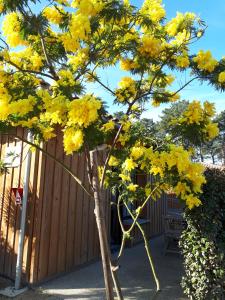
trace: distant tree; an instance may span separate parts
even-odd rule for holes
[[[219,114],[215,120],[218,124],[219,130],[219,136],[215,139],[219,141],[220,146],[220,150],[218,154],[220,159],[222,160],[223,165],[225,165],[225,110]]]
[[[198,161],[204,162],[205,160],[210,158],[214,165],[219,158],[225,161],[225,111],[218,115],[214,121],[219,123],[220,134],[215,138],[209,141],[203,140],[200,135],[194,134],[193,130],[187,127],[181,126],[182,120],[182,116],[184,116],[190,105],[190,101],[183,100],[178,102],[174,103],[168,108],[164,109],[161,116],[161,120],[159,121],[157,126],[160,132],[159,135],[163,136],[168,135],[172,142],[174,142],[177,144],[183,144],[187,148],[193,147],[195,151],[194,158]],[[193,111],[196,107],[192,107]]]

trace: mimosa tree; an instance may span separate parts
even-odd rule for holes
[[[147,202],[157,198],[162,192],[172,188],[177,195],[185,202],[189,209],[202,204],[198,197],[201,192],[201,185],[205,182],[202,165],[191,161],[192,151],[181,146],[174,145],[167,139],[160,141],[151,136],[142,135],[135,124],[145,110],[162,103],[173,102],[180,98],[179,93],[194,80],[205,80],[223,90],[225,81],[224,60],[218,61],[212,57],[210,51],[201,51],[195,55],[190,54],[189,46],[203,35],[205,28],[204,23],[193,13],[179,13],[171,20],[166,20],[166,13],[161,0],[146,0],[140,8],[133,7],[128,0],[55,0],[50,1],[26,0],[0,0],[0,11],[3,16],[0,52],[1,63],[0,78],[0,114],[1,128],[13,135],[13,128],[22,126],[32,132],[35,142],[27,142],[42,151],[40,142],[55,138],[55,126],[60,126],[63,133],[64,151],[68,155],[81,150],[86,154],[87,170],[95,206],[95,213],[99,236],[107,299],[113,299],[113,283],[120,300],[122,296],[116,275],[117,265],[111,260],[103,210],[102,192],[105,187],[119,191],[118,207],[123,203],[134,222],[126,232],[119,214],[123,237],[120,256],[125,242],[134,226],[138,226],[143,236],[147,253],[159,291],[159,282],[155,273],[148,242],[142,229],[137,220]],[[202,141],[211,139],[217,135],[219,129],[211,120],[215,112],[214,105],[208,102],[202,105],[196,99],[177,121],[184,132],[192,133]],[[119,120],[113,119],[104,108],[104,104],[108,99],[101,99],[90,91],[90,82],[107,91],[114,100],[114,105],[124,112]],[[107,70],[113,67],[127,73],[119,82],[116,89],[106,82],[100,72],[103,68]],[[144,188],[133,183],[131,176],[135,169],[140,169],[147,174],[157,176],[153,187],[148,182]],[[176,79],[172,74],[173,70],[180,72],[190,70],[189,79],[176,90],[172,82]],[[103,150],[108,154],[103,164],[99,164],[97,153]],[[89,191],[71,170],[67,170],[84,190]],[[138,202],[137,209],[133,210],[130,203]]]

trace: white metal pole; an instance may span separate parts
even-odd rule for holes
[[[22,207],[21,218],[19,235],[17,259],[16,268],[15,288],[16,290],[20,289],[21,285],[22,266],[23,262],[23,253],[24,241],[26,222],[26,215],[28,198],[29,190],[29,180],[30,176],[31,160],[32,153],[30,149],[29,149],[27,154],[25,168],[24,180],[23,191]],[[30,142],[32,142],[32,136],[31,132],[28,132],[27,139]]]

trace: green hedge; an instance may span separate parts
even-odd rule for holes
[[[181,237],[180,245],[184,258],[184,268],[185,274],[182,279],[182,285],[184,292],[190,299],[197,300],[202,300],[225,299],[225,169],[213,168],[207,168],[205,174],[207,182],[204,186],[203,189],[202,199],[203,205],[190,211],[191,210],[185,212],[185,218],[187,222],[187,227]]]

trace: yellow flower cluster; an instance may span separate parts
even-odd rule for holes
[[[8,117],[9,115],[14,114],[15,114],[21,117],[27,114],[32,111],[34,106],[36,102],[36,98],[30,95],[27,99],[21,99],[17,101],[15,101],[9,102],[10,97],[7,96],[7,94],[3,95],[3,91],[5,90],[1,89],[0,90],[0,95],[2,95],[4,96],[0,98],[0,119],[1,121],[5,121]]]
[[[138,166],[136,162],[131,158],[127,158],[123,164],[123,167],[125,171],[130,171],[134,169]]]
[[[92,123],[96,121],[98,117],[98,111],[101,107],[101,102],[91,95],[86,95],[80,99],[76,99],[69,103],[68,124],[69,125],[77,125],[82,126],[86,128],[87,127]]]
[[[144,153],[144,148],[139,146],[135,146],[131,148],[131,155],[130,153],[131,157],[135,160],[138,160]]]
[[[76,55],[68,55],[69,60],[68,61],[70,65],[71,65],[74,70],[76,70],[87,62],[89,55],[88,56],[89,50],[88,48],[82,48],[77,51]]]
[[[32,111],[34,106],[36,102],[36,98],[30,95],[27,99],[23,99],[16,101],[14,101],[9,104],[9,108],[10,114],[16,114],[21,117],[27,114]]]
[[[38,127],[40,130],[44,140],[47,141],[50,139],[55,137],[57,135],[54,132],[54,128],[50,126],[47,125],[47,126],[40,123],[39,122]]]
[[[185,26],[180,26],[185,23],[188,24],[192,24],[196,17],[197,16],[193,13],[188,12],[184,14],[183,14],[179,12],[178,11],[176,17],[171,20],[166,26],[166,30],[169,35],[171,36],[175,36],[180,28]],[[182,30],[183,32],[183,29]]]
[[[61,23],[65,12],[63,11],[62,7],[57,6],[59,7],[55,8],[57,7],[47,7],[43,10],[43,14],[48,20],[50,22],[57,25]]]
[[[197,63],[197,67],[201,70],[210,72],[214,71],[215,68],[218,64],[218,62],[213,58],[211,53],[210,51],[206,51],[200,50],[197,55],[197,56],[193,58],[193,61]]]
[[[128,190],[132,192],[135,192],[138,187],[138,185],[136,184],[130,183],[127,187]]]
[[[218,136],[219,132],[219,129],[217,124],[215,123],[209,123],[208,125],[207,123],[205,130],[208,136],[208,140],[212,140],[213,139],[217,136]]]
[[[125,71],[129,71],[133,69],[138,68],[139,64],[138,66],[138,63],[130,59],[121,59],[120,64],[120,68]]]
[[[35,71],[39,71],[43,65],[43,59],[41,55],[40,55],[36,52],[30,47],[28,47],[20,51],[10,52],[9,55],[10,61],[12,62],[21,68],[27,70],[27,69]]]
[[[215,107],[213,103],[208,102],[208,101],[204,102],[203,107],[202,107],[200,102],[198,101],[193,101],[193,102],[189,104],[187,108],[182,115],[178,122],[190,125],[193,124],[201,125],[202,127],[202,132],[206,134],[206,140],[210,140],[214,138],[218,135],[219,131],[217,124],[213,122],[209,119],[215,115]],[[178,121],[174,120],[174,123]]]
[[[190,209],[201,204],[201,202],[198,198],[198,194],[202,192],[201,188],[203,183],[205,183],[205,177],[203,176],[204,168],[202,164],[191,162],[191,153],[180,146],[173,145],[166,151],[154,151],[153,148],[147,148],[143,146],[136,146],[132,147],[130,156],[125,161],[122,166],[122,172],[119,176],[125,183],[131,181],[130,172],[139,166],[142,170],[155,176],[159,175],[163,180],[166,183],[168,176],[176,174],[175,177],[175,182],[173,186],[174,191],[181,199],[185,201],[187,205]],[[138,186],[131,184],[127,188],[131,191],[135,191]],[[164,188],[168,188],[168,184],[166,184]],[[138,162],[136,161],[142,159]]]
[[[0,12],[1,14],[4,8],[4,0],[0,0]]]
[[[73,0],[71,6],[75,8],[79,9],[79,10],[81,14],[90,16],[94,16],[100,12],[104,7],[104,2],[100,0]]]
[[[183,114],[182,123],[193,124],[195,124],[194,123],[199,125],[202,121],[206,120],[206,117],[210,117],[214,116],[215,112],[215,107],[213,103],[209,103],[208,101],[204,102],[203,107],[201,105],[200,101],[195,100],[189,104],[187,108],[184,112]]]
[[[158,56],[162,49],[161,45],[161,41],[153,36],[149,35],[144,35],[141,41],[142,45],[139,48],[140,53],[145,56],[152,58],[154,58]]]
[[[21,28],[20,15],[15,12],[10,12],[12,13],[7,14],[4,19],[2,24],[2,28],[4,36],[6,36],[6,40],[8,44],[12,47],[16,47],[20,45],[25,45],[25,41],[22,39],[20,34]]]
[[[221,71],[218,77],[218,82],[222,84],[225,83],[225,71],[222,72]]]
[[[102,126],[102,130],[105,132],[113,131],[115,128],[115,124],[113,120],[111,120],[109,121]]]
[[[7,116],[8,117],[10,113],[9,109],[9,105],[7,99],[1,98],[0,99],[0,121],[4,121],[7,120]]]
[[[116,90],[116,95],[119,101],[122,102],[126,100],[127,101],[133,99],[136,93],[136,84],[135,80],[134,80],[130,77],[123,77],[119,83],[119,89]]]
[[[83,144],[83,139],[84,139],[82,131],[79,129],[77,130],[73,128],[68,128],[64,130],[64,140],[63,138],[64,148],[67,155],[71,154],[76,151],[80,150]]]
[[[173,45],[179,46],[187,44],[190,41],[191,33],[185,29],[183,29],[183,31],[177,33],[175,39],[172,40],[171,43]]]
[[[67,87],[70,86],[74,86],[76,82],[75,81],[74,76],[71,71],[63,69],[58,72],[59,79],[56,83],[56,85]]]
[[[200,124],[200,122],[202,122],[204,118],[202,107],[200,102],[196,100],[189,104],[189,105],[187,109],[183,114],[183,123],[191,124],[195,123],[196,124]]]
[[[75,13],[77,14],[72,14],[72,17],[69,26],[69,32],[64,33],[60,35],[60,38],[66,51],[73,52],[77,50],[80,47],[79,40],[87,40],[88,38],[89,33],[91,32],[90,21],[87,15],[86,15],[79,13]]]
[[[111,156],[108,163],[109,166],[118,166],[119,165],[119,161],[115,156],[111,155]]]
[[[181,55],[176,57],[176,63],[177,67],[184,68],[185,68],[189,67],[190,63],[189,58],[187,54],[188,53],[184,53]]]
[[[164,8],[162,4],[162,0],[145,0],[143,5],[141,9],[140,8],[140,13],[148,15],[151,21],[155,22],[159,22],[161,19],[165,17],[166,13]]]
[[[87,35],[89,34],[91,30],[89,18],[87,16],[80,13],[81,14],[73,14],[72,17],[69,29],[70,29],[70,32],[73,38],[77,40],[80,39],[85,40],[87,39]]]
[[[45,122],[49,122],[51,125],[54,124],[64,124],[66,121],[66,117],[67,109],[69,102],[69,101],[65,96],[61,95],[59,95],[55,97],[51,96],[47,91],[43,91],[38,94],[42,97],[42,100],[44,104],[43,106],[45,110],[40,116],[41,121]]]

